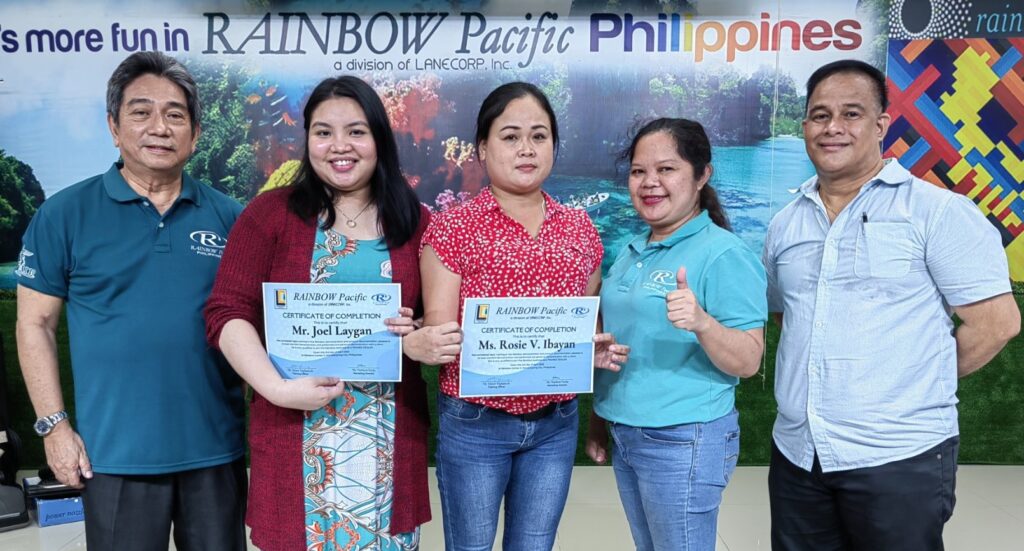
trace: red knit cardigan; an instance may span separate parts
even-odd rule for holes
[[[242,319],[252,323],[263,339],[262,282],[308,283],[316,231],[315,221],[301,219],[286,208],[291,187],[261,194],[246,207],[231,230],[213,289],[205,308],[208,343],[217,348],[223,326],[232,319]],[[251,405],[249,435],[251,472],[247,516],[253,543],[265,551],[285,551],[306,549],[303,473],[302,461],[303,411],[276,407],[258,393],[254,393]],[[405,533],[430,520],[427,474],[427,442],[429,422],[425,385],[417,363],[406,357],[403,361],[402,382],[396,385],[396,425],[393,473],[394,487],[391,529],[392,534]],[[416,233],[406,244],[390,251],[394,283],[401,283],[402,305],[420,310],[419,244],[430,215],[424,208]]]

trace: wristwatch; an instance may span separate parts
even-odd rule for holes
[[[55,426],[68,418],[68,414],[66,410],[62,410],[50,415],[37,419],[33,427],[38,436],[44,437],[51,433]]]

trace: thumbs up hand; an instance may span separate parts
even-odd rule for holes
[[[703,309],[697,301],[695,295],[689,287],[686,277],[686,267],[680,267],[676,276],[677,288],[666,295],[667,311],[668,320],[677,328],[697,333],[707,329],[711,318]]]

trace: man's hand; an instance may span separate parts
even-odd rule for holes
[[[435,326],[428,326],[414,331],[405,336],[403,342],[403,352],[411,359],[430,365],[442,365],[454,361],[461,350],[462,336],[461,328],[457,322],[451,321]]]
[[[82,439],[71,427],[69,422],[65,421],[56,425],[51,433],[43,439],[44,446],[47,462],[58,481],[71,487],[80,489],[84,487],[83,479],[90,479],[93,475],[91,465]]]
[[[703,309],[697,301],[695,295],[689,287],[686,278],[686,267],[680,267],[677,273],[677,289],[670,292],[666,295],[667,313],[669,321],[677,328],[698,333],[708,328],[711,318]]]

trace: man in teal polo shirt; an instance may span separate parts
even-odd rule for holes
[[[155,51],[130,55],[113,73],[107,89],[108,125],[122,158],[104,174],[89,178],[54,195],[41,206],[26,232],[18,268],[18,306],[17,339],[20,363],[38,420],[35,429],[43,437],[47,460],[59,481],[82,489],[89,549],[167,549],[172,525],[177,549],[245,549],[244,508],[247,487],[243,454],[243,396],[240,381],[221,356],[206,346],[202,308],[213,283],[227,234],[241,210],[239,203],[182,174],[199,136],[199,102],[195,82],[180,63]],[[66,418],[58,370],[56,331],[61,310],[66,302],[79,433]]]

